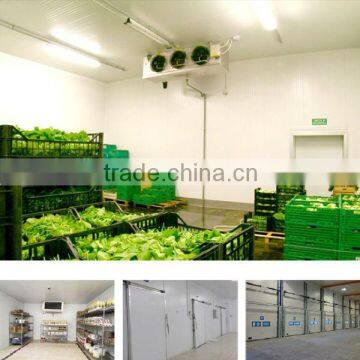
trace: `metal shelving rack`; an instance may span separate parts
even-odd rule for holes
[[[33,340],[33,316],[25,312],[18,312],[12,311],[9,315],[9,345],[19,345],[22,347],[26,345]]]
[[[115,307],[113,306],[107,308],[94,310],[86,312],[77,312],[77,328],[76,332],[77,344],[89,360],[94,360],[95,358],[85,347],[85,343],[90,343],[93,345],[98,345],[105,350],[105,355],[101,354],[99,360],[111,360],[115,359],[114,350],[115,333],[114,324]],[[106,327],[102,325],[95,325],[85,324],[85,320],[92,317],[101,317],[105,319],[110,317],[113,325],[112,327]]]
[[[64,323],[59,322],[54,324],[50,323],[49,324],[46,320],[41,323],[41,340],[45,342],[67,342],[68,340],[68,324],[64,322]]]

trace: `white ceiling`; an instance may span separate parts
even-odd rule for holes
[[[46,300],[61,301],[70,304],[86,304],[115,284],[113,281],[32,281],[15,281],[0,281],[0,291],[24,303],[40,303]],[[48,290],[49,286],[52,290]]]
[[[272,33],[264,31],[251,9],[248,1],[141,0],[109,0],[113,5],[154,28],[177,44],[185,46],[195,44],[201,41],[219,41],[224,40],[236,34],[240,34],[240,41],[234,44],[231,54],[231,60],[236,60],[343,48],[360,47],[360,1],[296,0],[283,0],[273,1],[274,10],[278,20],[280,33],[284,43],[277,42]],[[110,13],[89,0],[0,0],[0,19],[4,20],[49,37],[51,29],[59,26],[97,42],[102,46],[101,56],[127,68],[126,73],[104,66],[97,69],[91,69],[81,66],[68,64],[50,57],[44,50],[41,42],[16,33],[8,29],[0,28],[0,51],[18,56],[103,81],[113,81],[142,75],[142,55],[159,50],[159,45],[124,25],[125,18]]]
[[[338,280],[334,281],[329,280],[325,281],[313,281],[320,286],[330,286],[332,287],[327,287],[327,289],[335,292],[339,292],[343,294],[343,295],[360,294],[360,283],[356,282],[351,284],[347,283],[351,280]],[[356,295],[358,296],[351,296],[349,297],[353,300],[360,300],[360,295]],[[342,291],[343,288],[347,289],[345,290],[347,291]],[[346,283],[348,284],[343,284]]]
[[[238,297],[238,282],[236,281],[195,281],[195,283],[211,291],[216,295],[221,298],[231,299],[232,300],[236,300]]]

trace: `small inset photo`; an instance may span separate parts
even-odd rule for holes
[[[237,347],[237,317],[238,285],[236,281],[124,281],[124,353],[123,360],[238,360]]]
[[[359,360],[360,310],[360,281],[329,281],[269,280],[271,281],[246,281],[246,314],[247,360],[315,360],[319,359],[334,360]]]
[[[108,360],[115,359],[114,347],[115,343],[115,322],[114,281],[16,281],[0,281],[0,359],[21,360],[51,360],[80,360],[93,359]]]

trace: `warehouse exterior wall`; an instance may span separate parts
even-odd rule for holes
[[[41,324],[42,320],[68,320],[68,340],[72,342],[76,342],[76,315],[77,311],[85,310],[86,304],[64,304],[64,311],[61,313],[53,313],[55,314],[47,313],[42,312],[42,303],[24,303],[24,310],[28,312],[34,316],[34,340],[41,340]]]
[[[35,126],[46,127],[54,127],[70,131],[85,130],[89,132],[103,131],[103,126],[105,111],[105,87],[104,83],[66,72],[0,52],[0,124],[6,124],[17,125],[24,128],[30,129]]]
[[[357,140],[357,135],[360,131],[358,94],[360,90],[360,49],[349,49],[233,62],[230,66],[230,73],[228,77],[228,97],[222,94],[224,79],[220,77],[195,82],[208,92],[208,158],[236,158],[240,159],[255,158],[288,158],[290,154],[290,131],[311,128],[311,119],[315,117],[327,117],[328,125],[320,128],[324,130],[339,129],[348,131],[348,153],[350,158],[360,157],[360,147]],[[109,84],[107,89],[106,122],[107,140],[129,150],[132,157],[141,158],[201,158],[202,142],[202,103],[197,95],[184,89],[183,80],[170,81],[167,90],[162,89],[161,84],[139,79],[132,79]],[[208,186],[207,191],[207,199],[253,203],[253,187],[237,186],[222,186],[220,192],[218,186]],[[179,185],[179,195],[199,198],[201,194],[200,186],[186,187]]]
[[[13,298],[1,291],[0,292],[0,325],[1,323],[0,330],[0,350],[5,348],[9,346],[9,315],[12,310],[19,309],[23,309],[25,304]]]

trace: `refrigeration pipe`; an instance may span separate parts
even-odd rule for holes
[[[200,95],[203,99],[203,147],[202,156],[203,164],[205,163],[207,156],[207,94],[194,86],[190,82],[188,78],[187,78],[185,84],[190,88],[200,94]],[[205,227],[205,192],[206,188],[204,179],[202,179],[202,219],[203,227]]]

